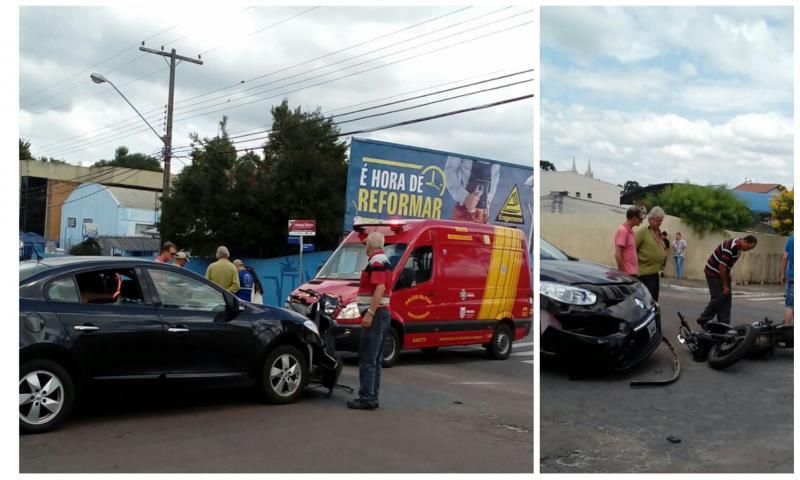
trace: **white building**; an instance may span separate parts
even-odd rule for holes
[[[622,187],[594,178],[590,161],[584,174],[578,173],[574,159],[571,170],[562,172],[548,171],[540,171],[540,192],[545,195],[551,192],[566,192],[569,197],[577,198],[610,205],[619,205]]]

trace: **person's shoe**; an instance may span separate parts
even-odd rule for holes
[[[358,398],[347,402],[347,407],[351,409],[364,410],[373,410],[379,407],[377,402],[368,402]]]
[[[699,326],[705,330],[706,325],[708,321],[708,319],[703,319],[702,317],[698,317],[696,321]]]

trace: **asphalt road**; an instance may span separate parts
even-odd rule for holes
[[[414,350],[403,354],[398,365],[383,372],[379,410],[357,411],[346,409],[345,402],[353,396],[337,389],[331,399],[319,393],[310,391],[297,403],[281,406],[260,405],[247,390],[199,392],[168,396],[142,393],[132,396],[113,395],[88,402],[58,431],[40,435],[20,436],[20,469],[21,473],[82,472],[355,472],[533,472],[533,416],[532,341],[530,337],[519,342],[508,361],[489,361],[481,347],[461,347],[442,350],[431,357]],[[347,356],[341,383],[357,388],[357,359]]]
[[[543,363],[541,374],[541,472],[668,472],[676,473],[699,472],[793,472],[793,350],[779,350],[772,359],[744,359],[723,371],[712,370],[706,363],[694,363],[687,348],[676,340],[678,322],[676,311],[682,311],[693,320],[708,302],[705,295],[661,289],[662,329],[679,354],[681,369],[680,378],[670,386],[630,388],[629,383],[633,379],[671,376],[671,356],[663,344],[655,354],[629,372],[608,377],[572,381],[551,361]],[[760,297],[744,298],[734,297],[732,323],[750,323],[768,316],[775,321],[782,321],[783,303],[781,299]],[[669,442],[668,436],[678,437],[680,443]]]

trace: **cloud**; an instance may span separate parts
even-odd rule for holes
[[[581,163],[591,158],[593,169],[608,176],[602,180],[620,184],[633,179],[645,184],[687,180],[700,184],[720,184],[737,185],[745,177],[792,185],[793,139],[793,120],[776,112],[738,115],[722,123],[712,123],[703,119],[691,119],[672,114],[634,113],[593,109],[582,105],[566,105],[544,100],[542,111],[542,158],[553,161],[560,170],[569,168],[573,155]]]
[[[31,141],[33,154],[60,156],[73,163],[108,158],[120,144],[148,154],[159,149],[158,140],[108,84],[96,85],[87,79],[90,70],[105,74],[160,129],[169,78],[162,57],[138,52],[136,45],[145,38],[152,48],[176,48],[179,54],[190,56],[203,53],[204,65],[179,64],[176,74],[174,144],[187,145],[189,132],[212,137],[222,116],[227,115],[231,134],[270,126],[270,108],[288,97],[291,106],[328,111],[370,101],[366,106],[387,102],[382,99],[448,82],[453,86],[527,68],[533,64],[533,25],[520,25],[535,19],[529,7],[322,7],[270,28],[265,28],[310,8],[306,6],[237,8],[216,6],[193,8],[193,18],[175,23],[164,19],[185,17],[138,7],[22,7],[20,17],[20,136]],[[532,164],[532,107],[530,101],[370,134],[375,138],[528,164]],[[487,103],[532,92],[532,83],[405,112],[346,124],[348,130],[370,127]],[[38,95],[31,95],[64,79],[62,83]],[[475,28],[453,38],[437,39]],[[121,52],[117,57],[95,66],[99,62]],[[497,138],[484,133],[495,130]]]

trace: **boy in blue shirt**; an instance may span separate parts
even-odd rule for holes
[[[239,258],[233,262],[238,271],[240,287],[235,294],[238,298],[248,302],[252,302],[252,294],[254,281],[252,275],[246,270],[243,262]]]

